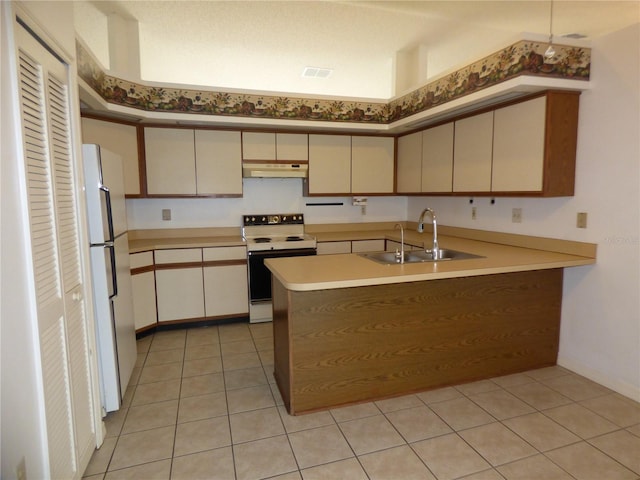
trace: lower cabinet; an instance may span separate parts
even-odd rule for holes
[[[158,321],[163,322],[180,320],[199,319],[204,318],[204,298],[202,268],[202,248],[182,249],[160,250],[155,251],[157,304],[158,310]]]
[[[246,259],[246,247],[225,247],[203,248],[203,257],[204,303],[206,317],[228,316],[247,315],[249,310],[248,297],[248,283]]]
[[[142,330],[156,325],[157,321],[156,296],[156,292],[153,251],[147,251],[145,252],[135,253],[130,255],[131,280],[134,312],[135,327],[136,331]]]
[[[374,239],[372,240],[337,241],[319,242],[317,244],[317,255],[330,254],[359,253],[365,252],[385,251],[385,239]]]

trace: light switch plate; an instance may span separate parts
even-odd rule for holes
[[[513,208],[512,211],[512,222],[515,223],[521,223],[522,221],[522,208]]]
[[[579,228],[587,228],[587,212],[578,212],[577,215],[576,227]]]

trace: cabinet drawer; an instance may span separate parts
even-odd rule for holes
[[[150,266],[154,264],[153,251],[145,251],[147,252],[142,252],[131,254],[129,258],[130,260],[130,267],[132,270],[138,268]]]
[[[203,262],[225,260],[246,260],[247,256],[246,247],[242,246],[236,246],[232,247],[219,247],[203,248]]]
[[[178,249],[156,250],[155,253],[155,263],[158,264],[185,263],[202,262],[202,249],[197,248],[195,249]]]

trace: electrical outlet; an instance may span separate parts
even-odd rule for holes
[[[471,208],[471,218],[472,220],[476,220],[477,214],[477,210],[475,206]]]
[[[512,222],[515,223],[521,223],[522,221],[522,208],[513,208],[512,211]]]
[[[162,209],[162,220],[165,221],[170,221],[171,219],[171,209]]]
[[[24,456],[20,461],[16,469],[16,479],[19,480],[27,480],[26,464]]]
[[[587,228],[587,212],[578,212],[577,215],[576,227],[579,228]]]

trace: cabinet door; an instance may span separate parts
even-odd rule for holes
[[[138,330],[156,324],[157,320],[156,301],[155,278],[153,270],[133,275],[131,277],[133,300],[135,327]]]
[[[338,254],[351,253],[351,241],[331,241],[327,242],[317,242],[317,255],[332,254]]]
[[[544,159],[546,96],[495,110],[492,185],[492,191],[542,191]]]
[[[195,130],[196,181],[197,185],[196,192],[200,195],[242,195],[242,161],[241,136],[240,132],[229,131]]]
[[[397,180],[396,193],[416,193],[422,191],[422,183],[421,185],[422,171],[423,141],[423,132],[417,132],[412,134],[403,136],[398,138],[397,167]]]
[[[276,133],[276,159],[286,161],[308,161],[308,134],[290,134]]]
[[[88,118],[81,118],[82,132],[82,139],[83,143],[92,143],[97,144],[121,156],[123,163],[125,187],[125,194],[130,195],[138,195],[141,193],[140,182],[137,137],[137,129],[135,126]]]
[[[492,147],[493,139],[493,111],[473,116],[455,122],[453,186],[453,192],[490,192],[491,186]]]
[[[248,314],[249,308],[247,270],[246,263],[242,265],[227,265],[204,267],[205,313],[207,317]]]
[[[242,156],[243,160],[267,160],[272,161],[276,159],[276,137],[275,133],[252,132],[242,132]]]
[[[145,154],[147,178],[147,188],[148,194],[196,194],[196,175],[194,141],[194,131],[190,129],[145,128]]]
[[[422,131],[422,179],[421,184],[422,188],[422,192],[452,192],[453,166],[454,130],[453,122],[445,124]]]
[[[374,240],[362,240],[352,241],[352,253],[368,252],[385,251],[385,239],[376,239]]]
[[[388,193],[393,193],[394,183],[394,139],[390,137],[367,137],[353,136],[352,141],[352,167],[351,190],[353,194]]]
[[[309,194],[349,194],[351,190],[351,137],[346,135],[309,135]]]
[[[155,271],[156,283],[158,318],[158,322],[167,321],[200,318],[204,318],[204,302],[202,256],[202,249],[170,249],[166,250],[157,250],[155,254],[156,272]],[[183,269],[180,264],[185,264]]]

